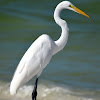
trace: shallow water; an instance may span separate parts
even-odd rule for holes
[[[100,96],[100,45],[99,47],[100,39],[100,16],[99,7],[100,3],[99,0],[91,0],[77,1],[73,1],[71,0],[72,3],[79,8],[88,14],[91,18],[91,19],[85,17],[81,15],[77,14],[73,12],[64,10],[61,14],[61,17],[67,21],[68,23],[69,29],[70,31],[69,38],[68,42],[66,46],[63,50],[53,57],[50,63],[44,70],[40,78],[38,90],[38,100],[94,100],[99,100]],[[21,58],[25,52],[35,39],[42,34],[46,33],[46,34],[50,35],[53,40],[57,40],[60,36],[61,31],[58,25],[56,25],[53,19],[53,12],[56,6],[61,0],[60,1],[56,0],[57,1],[47,0],[49,1],[44,0],[40,1],[24,0],[17,1],[13,0],[7,1],[8,0],[3,0],[1,1],[0,2],[0,100],[23,100],[27,99],[31,100],[31,93],[32,91],[35,78],[30,81],[21,88],[15,96],[11,96],[9,92],[9,86],[14,72]]]

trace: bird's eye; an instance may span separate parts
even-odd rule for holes
[[[68,6],[72,8],[72,6],[70,5]]]

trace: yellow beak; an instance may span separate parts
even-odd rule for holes
[[[81,14],[89,18],[91,18],[89,16],[79,9],[74,6],[71,6],[74,10],[80,14]]]

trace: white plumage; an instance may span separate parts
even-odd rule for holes
[[[26,52],[19,63],[19,64],[16,70],[11,83],[10,88],[10,92],[12,95],[15,94],[20,87],[27,82],[33,77],[34,77],[36,74],[38,78],[39,77],[42,71],[47,65],[50,61],[51,57],[58,52],[63,49],[67,42],[68,38],[68,33],[69,29],[68,29],[66,21],[62,20],[60,17],[60,13],[63,9],[67,9],[77,12],[86,16],[89,17],[89,16],[85,14],[85,13],[81,11],[77,8],[71,3],[68,1],[64,1],[60,3],[59,3],[56,8],[54,14],[54,18],[56,23],[61,27],[62,31],[60,38],[56,41],[54,41],[50,38],[51,37],[45,34],[41,35],[38,39],[33,42],[33,43]]]
[[[51,48],[54,48],[54,43],[50,37],[48,35],[44,34],[42,35],[32,44],[24,55],[19,64],[16,70],[15,74],[11,83],[10,90],[10,92],[11,94],[15,94],[19,87],[20,87],[25,83],[30,80],[30,79],[36,75],[38,76],[40,75],[42,71],[49,62],[53,54],[53,49]]]

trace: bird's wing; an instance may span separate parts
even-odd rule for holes
[[[52,56],[52,45],[51,41],[52,41],[50,37],[47,35],[43,35],[41,36],[36,40],[34,42],[29,48],[24,55],[21,60],[15,72],[13,79],[11,83],[11,88],[13,88],[9,90],[13,90],[14,88],[14,92],[13,93],[17,91],[20,86],[21,86],[28,81],[42,70],[43,70],[43,69],[49,62]]]
[[[53,52],[52,51],[51,47],[52,49],[51,45],[52,46],[51,42],[52,40],[49,36],[44,34],[45,35],[42,35],[36,40],[34,42],[29,48],[24,55],[21,60],[15,72],[20,74],[23,70],[26,65],[29,66],[33,65],[32,66],[38,65],[36,66],[43,66],[41,64],[45,63],[45,59],[49,58],[48,57],[49,55],[49,57],[53,55],[49,52]]]

